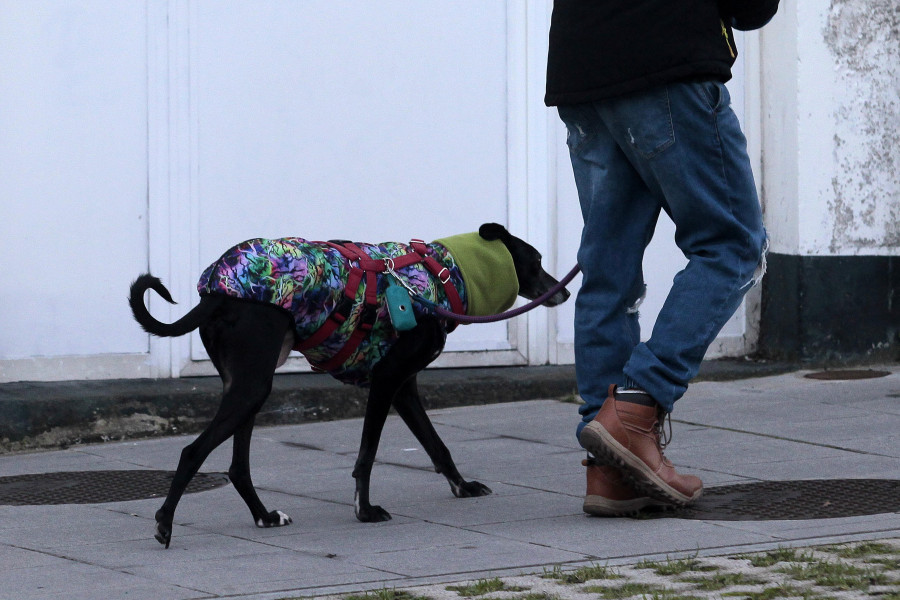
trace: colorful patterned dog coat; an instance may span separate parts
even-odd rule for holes
[[[288,312],[294,321],[296,341],[303,342],[321,327],[343,297],[350,269],[348,261],[339,251],[324,243],[312,242],[299,238],[252,239],[231,248],[203,272],[198,283],[199,294],[224,294],[235,298],[272,304]],[[384,296],[391,275],[381,272],[377,277],[377,318],[372,330],[342,366],[328,372],[343,382],[363,386],[368,385],[372,368],[387,352],[398,336],[390,322]],[[324,363],[338,353],[358,326],[364,307],[364,283],[359,287],[351,313],[343,324],[321,344],[302,352],[313,365]],[[395,271],[422,297],[448,310],[450,305],[442,284],[430,275],[422,262]],[[466,307],[466,286],[459,267],[443,244],[432,242],[428,247],[433,258],[446,267],[463,303]],[[413,252],[409,245],[393,242],[377,244],[356,244],[372,259],[394,258]],[[414,301],[414,311],[419,317],[425,310]],[[451,323],[444,320],[444,328],[449,331]]]

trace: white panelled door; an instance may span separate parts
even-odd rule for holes
[[[199,0],[189,9],[190,136],[186,142],[191,164],[191,254],[180,277],[190,285],[200,271],[233,244],[252,237],[298,236],[313,240],[346,239],[371,242],[433,238],[476,230],[483,221],[516,222],[510,211],[525,211],[521,200],[511,197],[509,181],[525,164],[512,164],[509,137],[510,110],[518,110],[508,91],[510,39],[508,21],[516,12],[505,3],[471,0],[449,3],[425,3],[409,0],[343,3],[323,0],[299,2]],[[527,362],[527,348],[519,324],[501,324],[460,327],[449,339],[439,365],[521,364]],[[184,374],[212,372],[197,334],[179,371]],[[298,354],[286,368],[305,370],[306,363]]]

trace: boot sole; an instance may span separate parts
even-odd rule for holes
[[[653,505],[659,506],[658,502],[648,497],[644,497],[627,500],[613,500],[597,495],[586,495],[584,501],[583,508],[583,512],[594,516],[607,517],[628,517],[635,516],[641,512],[644,508]]]
[[[702,488],[692,497],[680,492],[666,483],[641,460],[623,446],[603,428],[595,422],[590,422],[582,431],[579,441],[583,447],[596,456],[605,459],[620,469],[625,477],[636,489],[652,498],[679,506],[686,506],[698,500],[702,494]]]

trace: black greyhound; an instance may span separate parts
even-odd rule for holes
[[[143,302],[143,294],[151,288],[169,302],[173,302],[168,291],[159,280],[149,274],[140,276],[131,286],[129,300],[135,319],[150,334],[167,337],[183,335],[199,327],[201,339],[225,386],[217,414],[195,441],[183,449],[168,495],[156,515],[156,539],[168,548],[171,539],[174,511],[187,485],[211,452],[230,437],[234,438],[229,478],[250,509],[257,526],[271,527],[289,525],[293,520],[281,511],[268,511],[259,498],[251,480],[249,464],[249,448],[255,417],[270,393],[275,369],[283,363],[296,341],[293,319],[288,312],[277,306],[214,294],[203,295],[199,304],[176,323],[165,324],[152,317]],[[416,375],[442,353],[446,338],[445,326],[436,316],[419,317],[414,328],[401,332],[384,357],[371,368],[370,385],[359,452],[353,473],[356,482],[355,515],[362,522],[384,521],[391,518],[389,513],[369,500],[370,475],[385,420],[391,404],[427,452],[437,472],[446,477],[456,498],[488,495],[492,491],[480,482],[463,480],[450,454],[426,414],[417,392]],[[538,251],[497,224],[484,224],[478,232],[486,240],[500,240],[512,256],[521,297],[534,299],[551,289],[558,282],[543,270]],[[565,301],[570,294],[564,288],[543,304],[552,307]]]

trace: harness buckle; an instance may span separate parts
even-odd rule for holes
[[[449,270],[444,266],[436,275],[442,284],[446,285],[451,279],[451,274]]]

